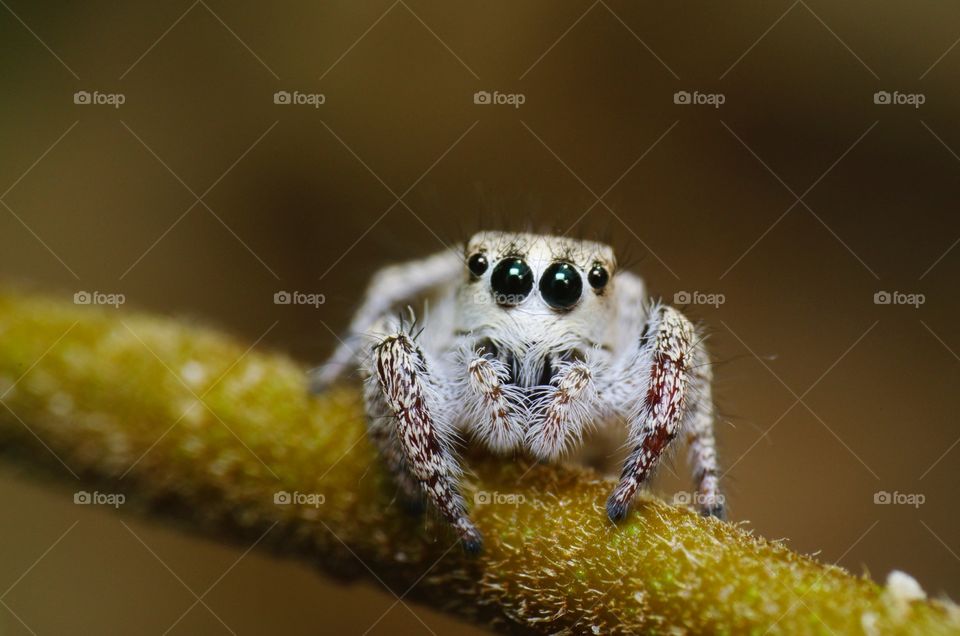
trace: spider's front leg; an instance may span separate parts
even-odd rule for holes
[[[398,333],[382,339],[374,348],[371,371],[379,385],[386,403],[395,417],[395,439],[409,472],[444,519],[456,529],[468,551],[477,553],[482,547],[481,536],[467,515],[457,481],[461,470],[452,451],[452,432],[445,402],[447,398],[430,375],[431,370],[423,351],[405,334]]]
[[[722,498],[718,489],[718,473],[712,427],[713,417],[710,389],[710,373],[706,357],[693,324],[675,309],[665,306],[655,308],[643,331],[633,362],[633,389],[638,392],[628,413],[629,441],[633,448],[624,465],[619,483],[606,503],[610,520],[619,521],[624,518],[637,491],[650,475],[664,452],[683,427],[687,426],[694,458],[694,469],[699,491],[697,502],[702,514],[723,516]]]
[[[399,491],[398,496],[402,506],[412,513],[422,513],[425,502],[425,496],[420,484],[411,472],[398,436],[396,416],[386,399],[378,377],[371,373],[364,384],[364,401],[367,424],[367,436],[378,452]]]

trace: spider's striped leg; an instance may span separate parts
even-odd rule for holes
[[[689,383],[687,393],[687,406],[683,425],[689,445],[690,461],[697,490],[696,507],[703,516],[713,516],[723,519],[726,515],[724,498],[720,491],[719,484],[720,471],[714,435],[714,407],[712,399],[711,386],[712,374],[708,356],[704,347],[698,345],[694,353],[693,363],[689,370]]]
[[[397,434],[396,415],[387,403],[378,378],[374,374],[366,379],[364,387],[364,399],[368,438],[375,446],[399,490],[399,497],[403,505],[412,511],[421,511],[424,503],[424,494],[419,483],[410,470]]]
[[[607,512],[612,521],[618,521],[624,518],[639,487],[648,479],[665,450],[678,434],[685,417],[687,405],[695,400],[691,387],[700,388],[693,379],[693,371],[705,369],[698,361],[696,350],[699,346],[694,327],[681,313],[670,307],[663,306],[655,308],[640,340],[633,372],[639,375],[638,392],[628,413],[629,441],[633,448],[624,465],[620,480],[607,502]],[[699,423],[702,427],[707,421],[701,418]],[[694,410],[700,412],[699,404]]]
[[[482,542],[480,534],[468,517],[458,485],[460,470],[452,451],[452,429],[447,412],[446,398],[430,375],[430,369],[424,354],[406,334],[399,333],[385,338],[374,348],[372,363],[386,402],[396,417],[396,436],[411,474],[416,478],[427,497],[447,522],[455,528],[468,551],[475,552],[481,550]]]

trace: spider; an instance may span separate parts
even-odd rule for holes
[[[629,450],[618,483],[606,503],[607,514],[614,523],[624,519],[634,497],[672,441],[683,432],[690,449],[698,510],[704,515],[724,517],[714,436],[710,365],[697,328],[675,308],[648,300],[642,279],[618,268],[612,248],[602,243],[545,235],[488,231],[471,236],[463,251],[450,250],[422,259],[384,268],[376,273],[351,324],[350,333],[325,364],[314,371],[311,386],[316,392],[333,383],[346,369],[359,367],[364,380],[364,400],[370,439],[379,450],[404,499],[414,503],[425,497],[456,531],[468,552],[480,551],[483,539],[468,515],[459,488],[461,470],[455,449],[460,436],[468,436],[502,456],[522,451],[543,462],[556,460],[582,442],[584,434],[600,423],[625,423]],[[423,326],[418,334],[396,311],[413,300],[424,300]],[[372,346],[362,347],[364,338],[372,338]]]

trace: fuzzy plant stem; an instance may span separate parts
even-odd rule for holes
[[[407,600],[413,599],[501,631],[516,633],[868,634],[960,634],[960,611],[949,602],[928,600],[906,575],[883,586],[797,554],[732,524],[702,517],[652,498],[642,498],[624,523],[613,527],[602,506],[614,483],[586,470],[468,456],[464,488],[474,519],[487,540],[480,556],[464,555],[451,532],[433,517],[413,515],[396,502],[395,492],[368,442],[357,389],[341,388],[316,399],[307,395],[305,369],[284,355],[256,350],[225,335],[181,321],[134,313],[127,309],[82,307],[65,301],[8,291],[0,294],[0,443],[4,457],[39,475],[60,475],[75,489],[126,494],[120,514],[145,513],[221,541],[262,548],[315,565],[330,574],[364,576]]]

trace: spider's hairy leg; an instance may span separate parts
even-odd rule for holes
[[[618,521],[624,518],[637,491],[650,475],[664,452],[680,431],[688,394],[690,366],[694,365],[695,328],[679,311],[667,306],[659,306],[654,308],[640,338],[633,373],[638,382],[632,387],[636,390],[628,414],[628,441],[632,449],[624,465],[618,485],[607,501],[607,512],[611,520]]]
[[[355,362],[363,335],[394,306],[406,300],[410,300],[428,290],[450,283],[463,273],[463,255],[457,250],[447,250],[425,258],[383,268],[375,274],[368,287],[361,306],[352,318],[348,334],[325,363],[311,371],[310,391],[318,394],[334,382]]]
[[[712,372],[707,352],[702,344],[702,339],[698,339],[694,352],[693,363],[690,367],[686,403],[686,411],[683,424],[689,446],[690,462],[697,491],[696,505],[699,512],[705,516],[713,516],[723,519],[726,515],[724,500],[719,488],[719,479],[720,473],[714,431],[715,410],[713,405],[711,388]]]
[[[410,471],[427,497],[446,521],[454,527],[468,552],[478,552],[482,546],[481,536],[466,514],[465,505],[458,486],[459,466],[452,452],[452,430],[447,413],[446,397],[431,377],[428,362],[423,352],[406,334],[397,333],[383,339],[374,349],[372,364],[386,402],[396,417],[396,435]]]
[[[523,411],[520,407],[523,399],[521,391],[509,383],[509,371],[504,363],[491,356],[474,354],[467,360],[464,387],[459,393],[463,404],[463,419],[467,426],[484,445],[497,452],[508,452],[515,449],[523,440]]]
[[[377,375],[370,375],[364,384],[364,402],[368,437],[378,451],[400,492],[401,503],[411,511],[419,511],[424,502],[424,494],[419,483],[410,470],[397,433],[396,415],[387,403]]]
[[[534,422],[526,433],[526,446],[533,455],[542,460],[555,460],[574,443],[581,439],[585,428],[601,416],[593,368],[584,360],[563,365],[550,386],[544,391],[539,406],[535,409]]]

